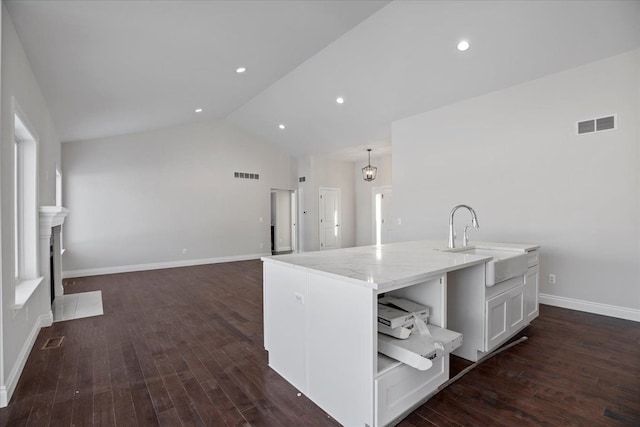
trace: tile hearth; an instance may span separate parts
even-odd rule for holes
[[[55,299],[52,306],[53,320],[55,322],[71,320],[89,317],[103,315],[102,292],[99,291],[88,292],[69,294],[58,296]]]

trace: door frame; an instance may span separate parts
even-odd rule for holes
[[[371,230],[371,241],[373,245],[377,244],[376,210],[376,195],[383,193],[387,190],[393,192],[392,185],[385,185],[383,186],[377,186],[372,188],[371,201],[371,225],[372,223]]]
[[[270,188],[270,212],[271,210],[271,202],[272,204],[271,193],[284,192],[289,193],[290,219],[291,239],[291,252],[297,252],[299,247],[298,218],[298,206],[299,202],[298,197],[298,190],[294,189],[278,188]],[[277,214],[277,204],[276,206],[276,216]],[[271,225],[269,220],[269,222],[269,228]],[[276,226],[276,234],[277,232],[277,224]],[[275,251],[275,244],[274,249]]]

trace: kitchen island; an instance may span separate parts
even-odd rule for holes
[[[344,426],[385,426],[402,417],[449,378],[449,354],[432,361],[434,366],[423,372],[377,353],[377,299],[382,294],[409,299],[430,308],[429,323],[447,329],[450,308],[448,304],[448,277],[453,277],[456,287],[485,288],[485,265],[492,260],[491,256],[448,252],[443,242],[419,241],[286,255],[264,258],[264,341],[271,367]],[[489,244],[493,246],[525,253],[536,250],[536,245]],[[468,318],[458,323],[463,326]]]

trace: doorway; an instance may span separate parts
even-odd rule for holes
[[[274,255],[291,253],[297,250],[297,196],[294,190],[271,189],[271,253]]]
[[[384,186],[382,187],[375,187],[373,190],[373,211],[374,215],[373,228],[373,240],[377,246],[378,245],[391,242],[393,231],[392,204],[392,186]]]
[[[319,241],[321,250],[336,249],[341,247],[341,234],[340,223],[341,219],[340,202],[340,188],[324,188],[320,187],[319,210]]]

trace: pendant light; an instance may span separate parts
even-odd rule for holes
[[[369,160],[368,165],[363,168],[362,169],[363,179],[368,182],[375,180],[377,172],[377,167],[371,166],[371,162],[370,157],[372,149],[368,148],[370,149],[367,149],[368,153],[368,156]]]

